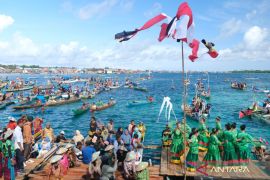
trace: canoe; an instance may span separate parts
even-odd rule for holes
[[[137,101],[132,101],[128,102],[127,106],[129,107],[138,106],[149,104],[153,103],[152,102],[145,100],[135,100]]]
[[[104,104],[104,105],[99,107],[98,105],[94,110],[91,106],[90,109],[91,112],[97,111],[100,111],[106,109],[115,105],[116,103],[116,101],[114,101],[111,103]]]
[[[7,106],[5,102],[1,104],[0,105],[0,110],[5,108]]]
[[[8,89],[4,90],[7,92],[11,92],[24,91],[28,90],[33,89],[34,86],[26,86],[22,88]]]
[[[147,88],[139,87],[133,87],[134,90],[146,92],[148,91]]]
[[[38,108],[44,105],[40,104],[36,105],[38,104],[30,104],[32,105],[27,105],[17,106],[11,107],[16,110],[25,109]]]
[[[86,108],[82,109],[83,108],[75,109],[72,110],[75,116],[81,115],[82,114],[86,112],[90,109],[90,105],[89,104]]]
[[[240,90],[244,90],[247,86],[246,84],[241,83],[241,86],[238,86],[238,82],[237,84],[235,83],[231,83],[231,88]]]
[[[268,124],[270,124],[270,114],[255,113],[254,114],[253,112],[252,117],[260,120]]]
[[[56,106],[66,104],[73,103],[81,100],[81,98],[71,98],[67,100],[63,99],[62,99],[55,101],[49,101],[44,105],[47,106]]]
[[[113,89],[117,89],[121,87],[122,86],[111,86],[108,88]]]

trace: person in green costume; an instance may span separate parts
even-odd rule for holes
[[[238,165],[238,158],[236,153],[235,150],[234,144],[236,143],[236,139],[235,139],[231,130],[231,124],[228,123],[225,125],[226,129],[223,134],[224,140],[224,148],[223,165],[226,166],[233,166]]]
[[[3,161],[4,179],[15,180],[15,166],[14,168],[15,162],[15,152],[14,145],[12,141],[13,131],[9,129],[4,133],[3,149],[3,153],[4,157]]]
[[[217,135],[216,135],[218,139],[218,140],[222,142],[223,140],[223,130],[221,124],[221,118],[222,117],[218,116],[216,118],[216,128],[218,131]],[[224,151],[223,144],[221,144],[220,146],[219,144],[219,149],[221,157],[223,157]]]
[[[219,130],[215,128],[213,128],[212,131],[209,141],[209,144],[207,154],[205,156],[203,161],[204,161],[206,165],[218,167],[219,166],[221,166],[221,158],[219,149],[219,145],[223,144],[221,143],[217,137],[218,132]]]
[[[172,143],[170,149],[171,154],[172,152],[171,162],[176,164],[180,164],[181,162],[180,156],[181,157],[183,155],[184,151],[183,132],[181,130],[181,126],[180,122],[177,122],[176,125],[176,127],[172,134]]]
[[[209,139],[209,134],[205,124],[205,119],[203,118],[201,118],[200,123],[199,129],[197,130],[199,130],[199,134],[198,138],[199,142],[199,150],[205,152],[203,151],[207,151],[207,150]]]
[[[231,131],[234,138],[237,138],[238,132],[236,128],[237,124],[235,122],[231,124]]]
[[[189,137],[188,144],[189,142],[189,150],[186,159],[187,167],[187,171],[193,172],[197,171],[196,170],[198,159],[198,154],[199,150],[198,135],[199,135],[198,130],[197,128],[193,128],[191,133]]]
[[[147,167],[148,167],[148,162],[141,162],[141,164],[140,162],[136,168],[136,171],[135,180],[149,180],[150,178],[150,176],[149,171]]]
[[[249,144],[252,143],[253,143],[253,137],[247,133],[245,132],[246,126],[247,125],[241,125],[240,128],[241,132],[238,133],[237,138],[238,154],[238,158],[240,165],[247,165],[249,163],[250,157],[250,151]]]

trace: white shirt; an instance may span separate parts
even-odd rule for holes
[[[17,125],[13,133],[13,139],[15,150],[17,149],[21,149],[20,148],[18,144],[18,142],[20,142],[23,149],[23,140],[22,129],[18,126]]]

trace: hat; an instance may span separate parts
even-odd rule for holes
[[[65,133],[66,132],[62,131],[59,133],[64,135]]]
[[[148,162],[140,162],[136,168],[136,171],[141,171],[147,168],[148,166]]]
[[[8,128],[6,132],[4,134],[4,139],[6,139],[10,137],[13,133],[14,131],[9,128]]]
[[[10,116],[7,118],[11,121],[15,122],[16,120],[14,117]]]
[[[53,164],[57,162],[62,159],[62,155],[56,155],[52,157],[50,161],[51,164]]]
[[[70,143],[69,143],[67,144],[66,144],[65,148],[68,149],[73,147],[74,145]]]
[[[124,151],[129,151],[123,146],[119,146],[119,148],[117,149]]]
[[[64,147],[61,147],[56,153],[57,155],[61,155],[68,151],[68,149]]]
[[[100,155],[100,151],[98,151],[92,154],[92,162],[96,160],[99,156]]]
[[[129,152],[126,156],[125,161],[130,161],[135,160],[136,156],[135,152],[133,151]]]
[[[114,147],[113,145],[108,145],[105,149],[105,151],[109,151],[115,148]]]

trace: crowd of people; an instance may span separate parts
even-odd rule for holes
[[[225,125],[225,129],[222,128],[221,123],[221,119],[218,115],[216,118],[216,127],[209,131],[206,125],[205,119],[201,117],[199,128],[191,128],[186,124],[178,122],[176,123],[176,127],[173,131],[168,125],[162,133],[163,137],[163,146],[169,146],[171,153],[171,162],[178,164],[182,163],[181,158],[184,154],[185,140],[184,136],[185,134],[187,145],[189,148],[186,158],[187,168],[188,171],[194,172],[200,163],[204,163],[208,167],[240,166],[247,165],[251,157],[251,147],[248,145],[252,144],[256,147],[259,153],[265,153],[261,150],[263,150],[264,143],[261,139],[257,140],[247,133],[245,125],[241,125],[238,131],[236,123],[228,123]],[[199,151],[205,152],[203,162],[199,162],[198,157]]]
[[[69,168],[81,166],[82,163],[89,166],[86,176],[90,179],[97,179],[108,180],[115,179],[115,173],[117,170],[121,172],[124,178],[128,179],[145,180],[149,179],[148,162],[142,162],[143,148],[143,144],[146,128],[142,121],[136,125],[133,119],[126,128],[120,126],[116,131],[112,118],[106,125],[98,121],[93,117],[91,118],[89,130],[88,134],[84,137],[79,130],[76,130],[73,137],[69,139],[65,136],[65,132],[61,131],[56,137],[53,129],[49,123],[42,129],[42,119],[24,115],[17,120],[13,117],[9,117],[9,122],[5,128],[1,131],[0,142],[0,178],[9,179],[14,179],[18,175],[24,175],[27,164],[33,162],[33,158],[43,158],[55,148],[56,149],[50,160],[50,166],[47,173],[49,177],[59,179],[63,178],[67,175]]]

